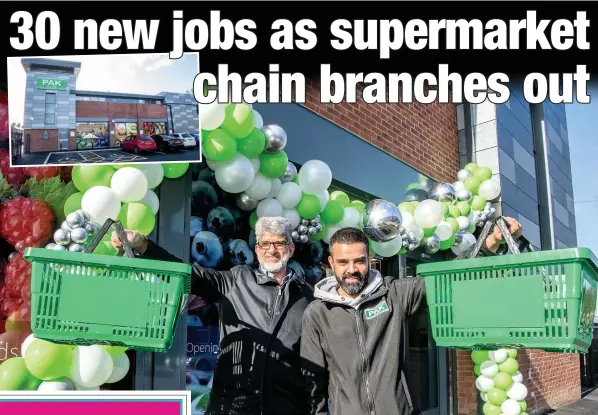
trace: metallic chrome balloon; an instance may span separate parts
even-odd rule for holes
[[[281,183],[284,183],[293,181],[297,175],[298,174],[296,166],[291,162],[289,161],[286,169],[284,174],[280,177]]]
[[[432,235],[425,240],[425,244],[424,248],[426,253],[431,254],[433,254],[439,251],[440,247],[440,241],[439,237],[435,234]]]
[[[414,244],[410,244],[408,248],[409,251],[411,251],[415,250],[418,246],[417,244],[413,243]]]
[[[71,240],[70,236],[70,232],[63,229],[59,229],[57,230],[56,230],[53,236],[54,236],[54,240],[56,244],[63,246],[67,246],[70,244]]]
[[[85,248],[82,244],[74,243],[69,246],[68,250],[72,252],[82,252],[86,249]]]
[[[260,201],[249,197],[246,193],[241,193],[236,196],[236,204],[239,209],[246,211],[252,211],[256,209]]]
[[[428,192],[426,190],[418,189],[409,189],[405,194],[403,202],[417,201],[421,202],[429,198]]]
[[[100,230],[100,226],[95,223],[91,222],[87,222],[85,225],[84,229],[85,229],[88,235],[88,237],[92,237]]]
[[[55,243],[50,243],[46,245],[45,248],[48,249],[54,249],[56,245]]]
[[[282,151],[285,147],[287,143],[287,135],[284,129],[278,125],[274,124],[263,126],[261,130],[264,134],[266,139],[266,145],[264,149],[264,153],[276,153]]]
[[[310,240],[309,239],[308,235],[304,234],[303,234],[301,235],[300,236],[300,242],[305,243],[306,243]]]
[[[85,222],[87,222],[91,219],[90,218],[89,214],[82,209],[80,209],[75,212],[78,213],[84,218]]]
[[[79,227],[81,228],[76,228],[71,231],[70,233],[70,237],[72,241],[76,244],[82,244],[86,242],[88,237],[87,231],[83,228]]]
[[[459,230],[455,234],[455,241],[454,246],[460,245],[463,239],[463,232]]]
[[[308,234],[311,235],[315,235],[317,232],[316,228],[314,226],[310,226],[308,229]]]
[[[316,232],[320,232],[323,228],[323,225],[320,223],[319,223],[314,227],[316,228]]]
[[[309,221],[309,223],[311,226],[315,226],[320,223],[320,215],[317,216],[317,217]]]
[[[78,228],[84,226],[85,222],[85,218],[79,213],[77,211],[69,214],[66,218],[66,223],[73,229]]]
[[[450,184],[446,183],[439,183],[431,190],[429,194],[429,198],[441,202],[445,201],[452,202],[455,198],[455,191],[454,187]]]
[[[472,174],[467,170],[463,169],[459,171],[457,175],[458,180],[462,182],[465,182],[466,179],[472,176]]]
[[[65,220],[61,224],[61,229],[65,230],[66,231],[70,232],[72,229]]]
[[[310,224],[309,220],[305,219],[302,219],[300,223],[300,225],[307,226],[305,227],[309,226],[309,222]]]
[[[407,240],[403,240],[402,245],[405,248],[407,248],[410,244],[411,243]]]
[[[462,201],[469,202],[473,196],[472,195],[471,191],[470,191],[467,189],[464,188],[456,191],[456,196],[459,201]]]
[[[404,226],[400,226],[399,230],[400,234],[406,234],[406,230]]]
[[[493,206],[490,210],[490,214],[493,215],[496,213],[496,210]]]
[[[370,239],[377,242],[386,242],[391,240],[399,235],[402,219],[401,213],[395,204],[382,199],[376,199],[369,202],[364,209],[363,218],[363,230]]]
[[[63,245],[55,245],[53,249],[55,250],[62,251],[68,251],[67,246]]]
[[[302,234],[306,234],[308,231],[308,227],[306,225],[302,224],[300,225],[299,225],[297,229],[300,235]]]
[[[291,235],[293,240],[296,242],[300,241],[299,240],[300,235],[299,234],[295,229],[293,232],[292,230],[292,235]]]

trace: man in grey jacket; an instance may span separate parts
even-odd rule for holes
[[[283,217],[262,217],[256,223],[256,252],[260,266],[257,271],[245,265],[235,267],[228,271],[210,269],[194,264],[191,282],[191,293],[220,305],[220,349],[207,411],[206,415],[230,415],[234,414],[253,415],[305,415],[309,413],[299,352],[302,318],[305,309],[313,297],[313,289],[295,274],[287,265],[294,252],[294,246],[291,235],[292,225]],[[172,261],[182,261],[141,235],[127,231],[127,237],[137,254],[145,258]],[[112,244],[119,249],[122,245],[117,234],[112,234]]]
[[[405,370],[406,350],[406,319],[416,312],[425,299],[425,285],[422,277],[397,279],[383,276],[376,270],[370,268],[370,258],[368,250],[368,239],[363,232],[354,228],[345,228],[337,231],[331,238],[329,263],[334,272],[334,276],[321,280],[315,287],[315,299],[307,308],[304,315],[301,344],[301,353],[309,398],[310,415],[411,415],[421,413],[409,391]],[[494,255],[501,249],[502,233],[496,230],[486,238],[483,255]],[[516,237],[520,232],[520,224],[512,219],[507,217],[511,233]]]

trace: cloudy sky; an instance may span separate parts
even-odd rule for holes
[[[149,94],[156,94],[163,91],[172,92],[184,92],[193,89],[193,81],[198,71],[198,55],[190,52],[179,59],[169,59],[168,53],[159,54],[99,55],[46,56],[46,58],[81,62],[81,67],[77,83],[77,89],[86,90]],[[8,68],[9,110],[10,122],[23,122],[23,115],[26,75],[19,58],[8,58]]]

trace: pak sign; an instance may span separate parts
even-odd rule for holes
[[[40,89],[64,90],[67,88],[67,80],[54,79],[46,78],[37,78],[37,88]]]

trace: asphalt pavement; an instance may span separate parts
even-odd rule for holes
[[[595,389],[594,391],[588,394],[580,400],[574,403],[562,407],[557,409],[553,412],[551,412],[551,415],[582,415],[598,414],[598,389]]]

